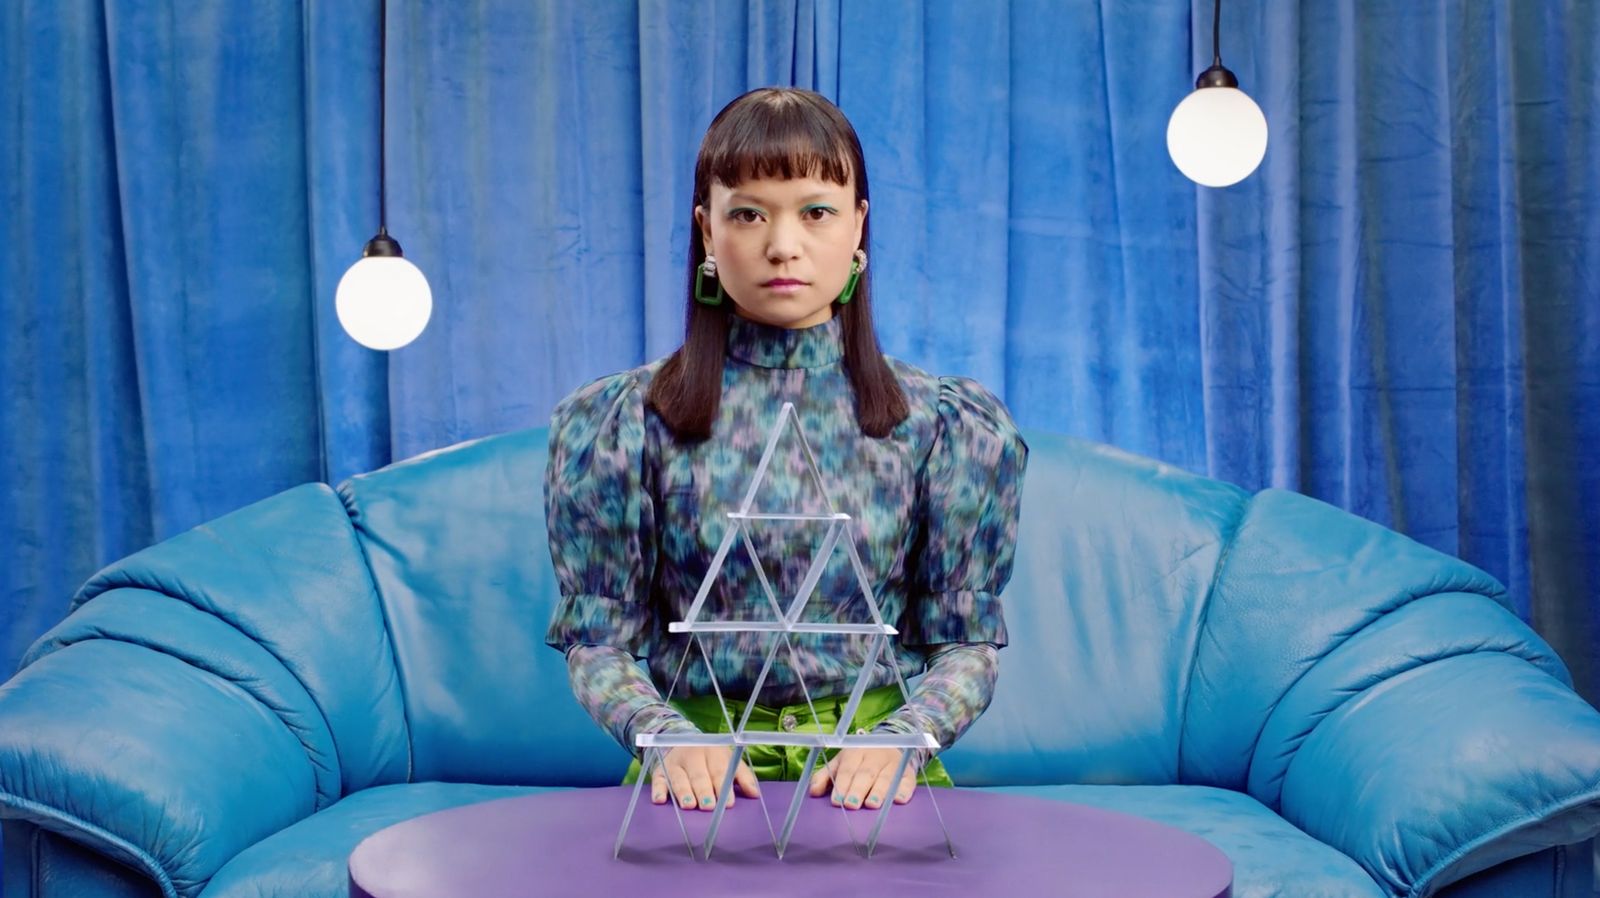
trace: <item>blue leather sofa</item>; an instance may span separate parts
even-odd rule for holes
[[[1591,840],[1600,829],[1600,715],[1572,692],[1561,660],[1504,606],[1502,587],[1481,571],[1330,506],[1284,491],[1255,494],[1092,444],[1032,432],[1019,550],[1005,605],[1012,635],[994,705],[946,759],[956,782],[1106,806],[1168,822],[1206,836],[1234,859],[1237,896],[1559,896],[1588,898]],[[64,622],[40,638],[0,694],[0,817],[4,817],[5,898],[81,896],[340,896],[346,888],[345,856],[365,834],[416,814],[521,792],[616,783],[626,759],[571,699],[562,657],[541,643],[555,591],[540,508],[546,432],[539,428],[446,448],[342,484],[299,486],[110,565],[82,588]]]

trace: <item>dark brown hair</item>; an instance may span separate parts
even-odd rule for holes
[[[759,88],[734,99],[716,115],[704,137],[695,168],[693,205],[709,206],[709,189],[713,180],[732,188],[751,178],[819,178],[845,186],[853,173],[857,206],[870,197],[864,155],[854,129],[839,109],[818,93],[796,88]],[[694,222],[691,231],[686,297],[685,342],[668,358],[653,379],[645,399],[680,440],[699,441],[709,438],[720,404],[731,299],[712,307],[694,301],[695,270],[706,258],[701,228]],[[879,349],[871,314],[870,268],[860,276],[850,304],[833,303],[833,314],[841,319],[844,366],[855,395],[857,421],[864,434],[881,439],[909,415],[909,405],[896,377]],[[869,245],[870,223],[864,221],[861,248]]]

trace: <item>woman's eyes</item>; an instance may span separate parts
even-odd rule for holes
[[[830,207],[822,206],[812,206],[801,210],[800,215],[803,220],[815,222],[823,221],[832,216],[837,215],[837,211]],[[736,208],[727,213],[729,219],[742,223],[752,224],[762,219],[762,214],[759,210],[748,208]]]

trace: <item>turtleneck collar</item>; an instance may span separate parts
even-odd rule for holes
[[[842,321],[836,315],[823,323],[806,328],[794,329],[754,322],[730,313],[730,322],[726,348],[729,357],[752,365],[769,368],[815,368],[839,362],[843,355]]]

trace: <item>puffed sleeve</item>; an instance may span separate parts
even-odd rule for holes
[[[550,551],[561,597],[548,625],[546,643],[563,651],[576,644],[610,645],[627,651],[636,658],[647,656],[652,632],[649,590],[656,560],[655,507],[643,483],[644,412],[643,395],[632,372],[624,372],[595,380],[563,398],[552,414],[544,489],[544,503]]]
[[[999,596],[1011,576],[1028,448],[1002,402],[974,379],[942,376],[939,380],[936,432],[919,480],[915,514],[920,529],[914,550],[911,590],[904,620],[907,645],[990,642],[1003,647],[1009,639]]]

